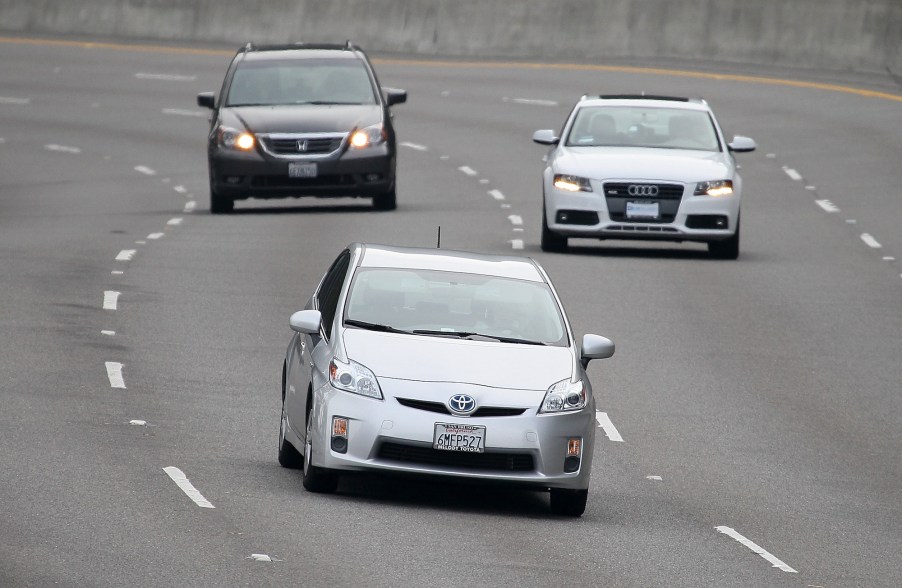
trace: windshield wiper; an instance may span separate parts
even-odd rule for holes
[[[348,326],[353,326],[368,330],[383,332],[410,334],[410,331],[400,329],[387,325],[352,319],[345,319],[344,324]]]
[[[483,333],[462,331],[450,331],[434,330],[416,329],[410,332],[414,334],[425,335],[444,336],[457,338],[478,340],[481,339],[486,339],[499,342],[525,344],[532,345],[547,345],[544,342],[512,337],[508,337],[493,335],[488,335]]]

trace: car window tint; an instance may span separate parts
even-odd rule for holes
[[[570,146],[604,146],[684,149],[719,151],[720,147],[714,125],[707,112],[694,110],[651,107],[612,106],[582,107],[576,114],[566,142]]]
[[[289,60],[248,61],[240,64],[233,74],[226,106],[255,105],[282,105],[314,103],[359,104],[377,104],[376,97],[371,80],[363,63],[354,59],[299,59]]]
[[[520,338],[555,345],[567,345],[566,330],[560,310],[550,288],[543,283],[474,274],[406,269],[360,268],[356,273],[349,293],[345,318],[407,330],[427,330],[475,332],[491,336]]]
[[[327,338],[331,338],[332,328],[342,287],[350,259],[350,252],[345,250],[333,263],[324,278],[317,295],[317,305],[322,315],[322,322],[324,331]]]

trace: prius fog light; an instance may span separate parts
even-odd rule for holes
[[[343,417],[339,417],[335,416],[332,421],[331,449],[337,453],[346,453],[348,446],[348,419]]]
[[[582,438],[568,438],[567,453],[564,463],[564,471],[567,473],[577,472],[580,466],[582,445]]]

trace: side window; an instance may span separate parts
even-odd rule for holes
[[[342,287],[348,268],[350,260],[350,252],[345,249],[333,263],[325,276],[317,296],[317,305],[322,315],[322,323],[326,338],[331,338],[332,328]]]

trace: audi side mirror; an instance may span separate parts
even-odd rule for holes
[[[733,137],[733,139],[728,145],[729,150],[733,152],[749,152],[754,151],[757,147],[756,142],[751,138],[737,135]]]
[[[539,130],[534,133],[533,138],[533,142],[544,145],[556,145],[559,143],[560,137],[556,136],[554,130]]]

